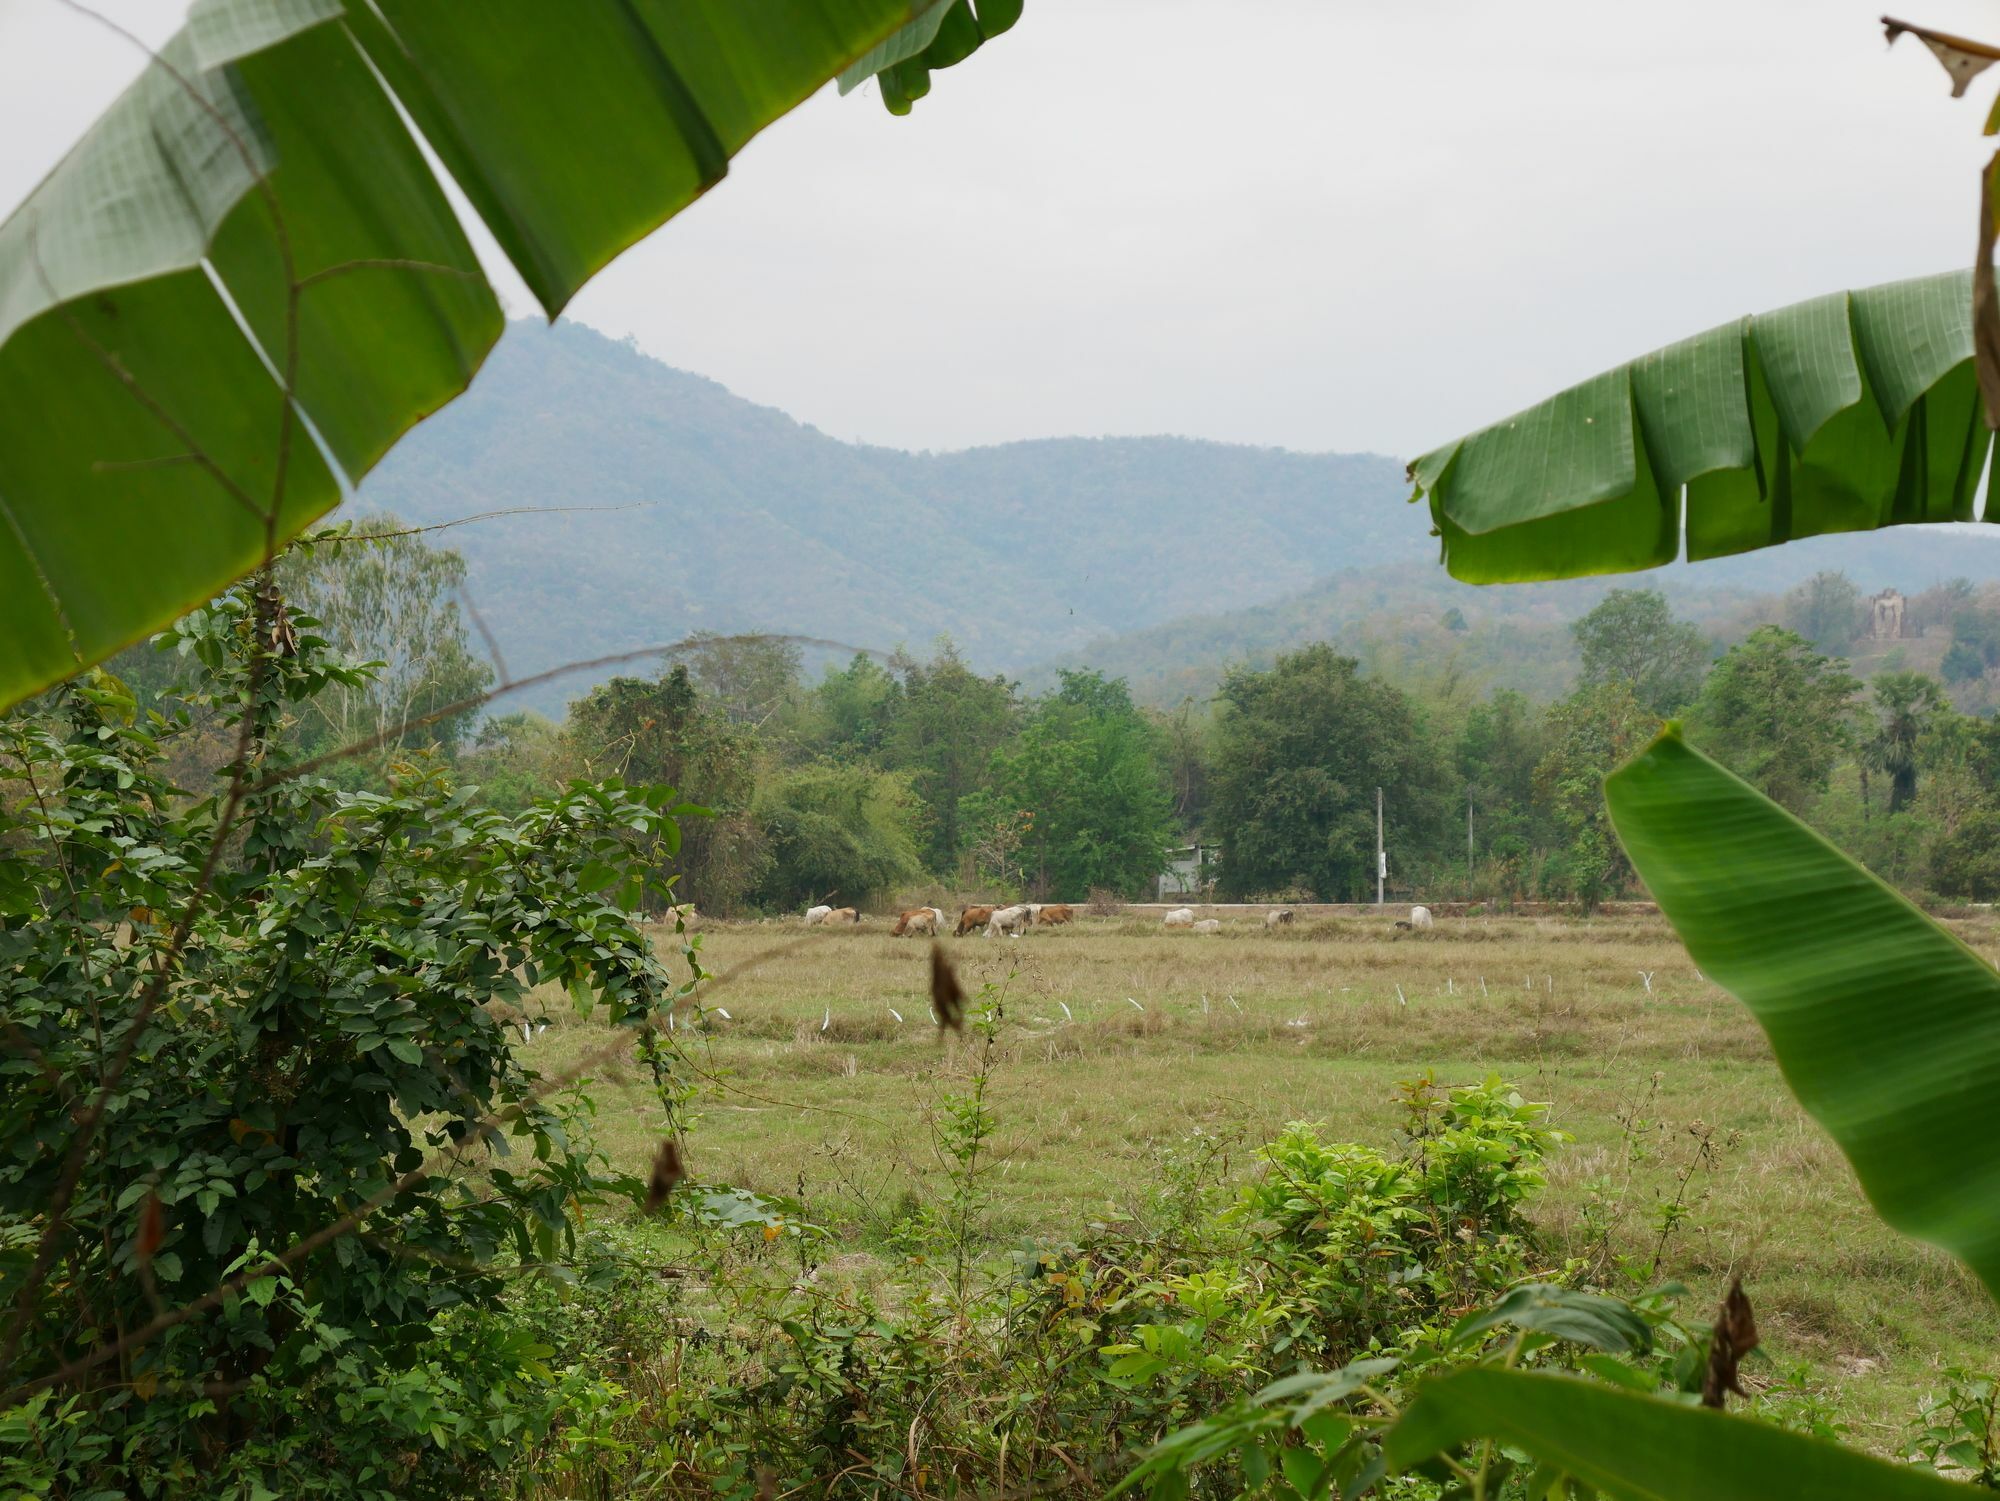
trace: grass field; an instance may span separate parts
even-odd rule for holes
[[[1397,933],[1386,919],[1322,919],[1274,936],[1244,915],[1213,936],[1161,932],[1150,918],[1094,918],[1018,940],[945,940],[969,989],[990,982],[1004,989],[1005,1022],[991,1098],[999,1117],[994,1246],[1131,1209],[1160,1178],[1162,1158],[1198,1130],[1224,1138],[1231,1175],[1254,1171],[1251,1149],[1292,1119],[1324,1121],[1342,1138],[1390,1145],[1398,1081],[1431,1069],[1446,1084],[1498,1073],[1552,1108],[1553,1122],[1576,1139],[1557,1153],[1534,1216],[1551,1265],[1587,1249],[1592,1184],[1630,1182],[1614,1246],[1648,1270],[1659,1244],[1658,1207],[1679,1200],[1692,1212],[1660,1253],[1658,1277],[1687,1283],[1689,1315],[1704,1318],[1734,1272],[1742,1275],[1777,1367],[1807,1360],[1859,1444],[1890,1449],[1944,1366],[1989,1364],[2000,1324],[1978,1285],[1944,1256],[1898,1237],[1875,1218],[1841,1157],[1785,1091],[1760,1030],[1736,1001],[1701,976],[1658,918],[1442,920],[1434,934]],[[711,926],[701,939],[717,1008],[693,1055],[708,1078],[689,1148],[698,1177],[800,1198],[858,1262],[878,1251],[885,1228],[938,1171],[925,1112],[965,1060],[962,1042],[938,1038],[926,1008],[928,943],[890,939],[884,925],[837,932],[776,923]],[[641,1069],[628,1060],[597,1075],[600,1140],[622,1167],[644,1171],[663,1119]],[[529,1048],[535,1065],[551,1072],[606,1041],[602,1027],[561,1018]],[[2000,946],[2000,927],[1986,919],[1954,926],[1989,956]]]

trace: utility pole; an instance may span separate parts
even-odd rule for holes
[[[1379,785],[1376,790],[1377,798],[1377,849],[1378,861],[1377,894],[1376,904],[1380,906],[1384,903],[1386,874],[1386,853],[1383,840],[1383,790]]]
[[[1476,856],[1475,851],[1473,821],[1473,803],[1472,794],[1468,790],[1467,825],[1468,874],[1468,896],[1471,895],[1471,886]]]

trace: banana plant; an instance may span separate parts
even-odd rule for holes
[[[195,0],[182,29],[0,228],[0,708],[102,659],[221,590],[338,502],[412,425],[462,393],[502,331],[503,313],[432,163],[441,165],[551,319],[602,266],[716,185],[747,141],[830,80],[884,74],[883,100],[898,111],[928,86],[929,70],[958,61],[1019,17],[1017,0],[378,0]]]

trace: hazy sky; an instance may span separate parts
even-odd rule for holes
[[[1727,318],[1827,291],[1962,265],[1973,255],[1980,128],[2000,67],[1952,102],[1942,70],[1912,38],[1884,50],[1877,0],[1690,0],[1620,7],[1587,0],[1502,5],[1477,0],[1033,0],[1020,27],[938,81],[910,118],[890,118],[873,95],[820,96],[751,145],[721,188],[618,262],[575,301],[572,316],[844,437],[933,449],[1043,435],[1167,432],[1310,449],[1367,449],[1407,456],[1617,362]],[[0,0],[0,210],[11,209],[138,66],[127,47],[50,0]],[[2000,41],[2000,11],[1978,0],[1908,0],[1915,21]],[[158,39],[183,7],[168,0],[107,6]],[[532,304],[510,275],[505,296],[517,314]]]

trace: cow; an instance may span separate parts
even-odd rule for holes
[[[1267,929],[1274,929],[1282,925],[1290,925],[1294,922],[1295,914],[1292,909],[1275,909],[1270,911],[1265,915],[1264,922]]]
[[[996,909],[991,906],[967,906],[962,911],[955,928],[955,936],[964,936],[976,929],[983,928]]]
[[[1196,933],[1215,933],[1221,930],[1222,925],[1219,919],[1211,918],[1194,922],[1191,930]]]
[[[1411,908],[1409,921],[1412,929],[1421,931],[1432,929],[1434,925],[1431,911],[1426,906],[1418,905]]]
[[[862,919],[857,910],[851,907],[843,907],[831,910],[822,920],[825,925],[858,925]]]
[[[942,934],[946,921],[946,915],[943,909],[932,906],[925,909],[933,916],[933,934]]]
[[[939,919],[935,908],[921,907],[900,912],[890,933],[894,937],[923,935],[935,936]]]
[[[994,910],[986,924],[984,936],[991,938],[1007,932],[1015,937],[1020,937],[1030,922],[1030,911],[1025,903]]]
[[[1167,912],[1162,919],[1163,926],[1169,928],[1193,927],[1195,921],[1194,914],[1190,908],[1182,907]]]
[[[804,916],[804,925],[809,926],[819,925],[825,922],[833,910],[829,905],[821,904],[809,908]]]
[[[1035,925],[1052,926],[1067,924],[1073,921],[1074,915],[1072,907],[1067,904],[1042,904],[1034,910]]]

